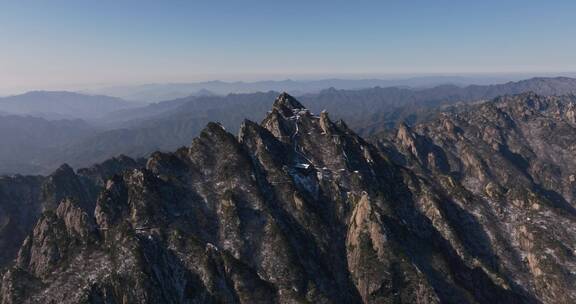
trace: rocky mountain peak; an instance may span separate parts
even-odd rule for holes
[[[280,112],[284,117],[290,117],[296,114],[300,111],[306,109],[303,105],[293,97],[287,93],[283,91],[276,99],[273,104],[273,108]]]
[[[78,169],[78,175],[80,175],[95,182],[99,187],[105,187],[107,180],[112,176],[127,169],[138,168],[145,166],[145,159],[138,159],[136,160],[124,155],[119,155],[103,162],[103,163],[95,165],[89,168]]]
[[[84,183],[82,178],[74,172],[74,170],[69,165],[65,164],[60,167],[52,174],[48,176],[42,187],[42,195],[41,199],[44,203],[45,210],[50,210],[55,209],[62,200],[66,198],[73,198],[86,204],[85,208],[89,212],[93,211],[95,196],[95,189],[90,185]]]
[[[97,237],[93,217],[88,215],[80,206],[78,203],[70,199],[64,199],[55,211],[48,211],[43,214],[38,221],[32,232],[25,240],[18,254],[16,261],[18,267],[29,270],[33,274],[39,277],[44,277],[65,259],[70,254],[67,252],[81,248],[86,244],[94,241]]]
[[[396,139],[405,149],[409,149],[414,155],[418,157],[419,151],[418,153],[418,148],[416,139],[416,135],[412,130],[406,123],[402,122],[398,127],[398,130],[396,134]]]
[[[62,164],[59,168],[56,169],[52,175],[53,176],[71,176],[75,174],[74,170],[72,167],[65,163],[66,164]]]
[[[199,141],[216,142],[235,142],[234,136],[231,133],[227,132],[225,128],[220,123],[210,122],[206,126],[201,132],[199,136],[193,140],[192,146],[195,146],[195,143]]]
[[[129,160],[127,169],[108,177],[99,192],[94,213],[86,212],[72,187],[85,185],[85,176],[69,175],[69,183],[53,183],[49,197],[62,197],[57,207],[42,214],[21,248],[15,267],[10,267],[2,279],[0,298],[5,303],[305,303],[574,303],[575,241],[576,230],[570,204],[552,193],[546,181],[565,176],[533,153],[550,134],[528,133],[541,123],[561,122],[554,114],[519,118],[506,107],[480,105],[446,125],[447,116],[425,126],[400,126],[397,133],[389,135],[391,148],[382,151],[353,132],[342,122],[333,123],[325,112],[315,115],[286,93],[275,99],[272,112],[259,124],[245,119],[236,138],[217,123],[209,123],[191,145],[173,152],[156,152],[149,157],[144,168],[134,168]],[[559,160],[565,156],[561,141],[573,134],[566,131],[553,145]],[[394,163],[391,151],[402,155],[403,164]],[[498,151],[491,146],[498,137]]]
[[[397,137],[401,142],[405,143],[409,141],[413,141],[414,135],[410,127],[404,122],[403,122],[399,124],[397,133]]]

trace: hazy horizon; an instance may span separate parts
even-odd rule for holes
[[[576,42],[567,38],[576,35],[576,22],[571,14],[576,8],[576,3],[567,1],[526,5],[523,1],[469,3],[450,1],[409,3],[365,1],[361,5],[337,1],[294,2],[281,4],[264,1],[213,1],[209,3],[138,1],[103,1],[93,2],[62,0],[43,2],[6,0],[0,4],[0,95],[37,89],[69,89],[101,86],[155,83],[198,82],[211,80],[240,81],[295,79],[348,78],[355,75],[361,78],[379,78],[370,75],[393,75],[394,79],[421,75],[518,74],[535,76],[576,72]]]
[[[372,80],[395,81],[404,81],[424,79],[436,80],[433,85],[450,84],[464,85],[477,84],[497,84],[512,81],[518,81],[538,77],[576,77],[576,72],[547,72],[539,73],[535,72],[533,73],[478,73],[444,74],[431,73],[421,74],[396,74],[392,75],[382,74],[360,74],[356,75],[352,74],[333,74],[303,75],[292,75],[288,76],[280,75],[267,75],[259,77],[228,77],[184,80],[178,81],[138,82],[99,83],[83,84],[70,84],[37,86],[3,87],[0,84],[0,96],[7,96],[23,94],[28,92],[37,91],[63,91],[91,93],[111,88],[134,87],[153,85],[203,84],[212,82],[239,83],[279,82],[286,81],[302,82],[302,83],[327,80]],[[461,82],[453,82],[448,80],[457,78]]]

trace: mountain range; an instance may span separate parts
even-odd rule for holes
[[[0,97],[0,112],[16,115],[27,115],[51,119],[85,119],[89,120],[98,118],[119,110],[137,107],[137,104],[113,97],[98,95],[88,95],[63,91],[34,91],[23,94],[5,97]]]
[[[271,91],[288,91],[298,95],[310,93],[317,93],[324,89],[332,87],[347,90],[354,90],[375,87],[402,87],[425,88],[448,84],[462,86],[473,84],[488,84],[520,79],[518,75],[503,75],[495,76],[424,76],[401,79],[379,79],[375,78],[357,79],[339,79],[335,78],[315,80],[273,80],[249,82],[239,81],[234,82],[218,81],[212,81],[193,83],[176,83],[136,85],[105,87],[87,90],[87,93],[108,95],[136,101],[156,102],[192,96],[241,94]]]
[[[26,174],[49,173],[63,163],[67,163],[74,167],[85,167],[122,154],[134,157],[144,157],[155,151],[170,151],[189,144],[209,121],[218,121],[229,131],[236,132],[244,118],[256,120],[265,115],[269,108],[269,101],[280,93],[270,91],[247,94],[231,94],[224,96],[194,96],[156,103],[141,107],[118,110],[99,117],[86,118],[82,121],[70,119],[58,122],[54,120],[44,124],[42,138],[21,135],[11,138],[11,134],[25,134],[37,119],[20,117],[21,123],[12,123],[13,131],[5,133],[0,139],[9,145],[5,153],[0,150],[0,174],[22,173]],[[369,136],[397,127],[400,122],[406,122],[410,125],[436,118],[439,112],[450,112],[455,106],[491,99],[501,95],[517,94],[530,91],[543,95],[555,95],[572,94],[576,92],[576,79],[560,77],[556,78],[538,78],[496,85],[474,85],[463,87],[447,85],[421,89],[392,87],[384,88],[380,87],[356,90],[339,90],[331,88],[312,94],[306,94],[299,97],[314,113],[327,109],[335,119],[345,119],[351,128],[363,136]],[[70,129],[61,134],[57,127],[63,123]],[[125,107],[125,102],[119,101],[117,107]],[[26,151],[23,153],[12,153],[17,150]],[[42,103],[41,97],[34,102]]]
[[[243,119],[237,135],[230,134],[222,124],[209,122],[187,146],[168,152],[154,152],[144,161],[121,156],[76,172],[65,164],[49,176],[17,176],[0,178],[0,261],[3,273],[0,285],[0,303],[491,303],[574,303],[576,299],[576,220],[575,199],[576,99],[573,95],[547,96],[531,93],[504,96],[480,102],[458,105],[411,126],[400,122],[397,128],[376,133],[369,141],[358,135],[342,120],[334,121],[326,111],[314,112],[285,92],[278,95],[260,123]]]

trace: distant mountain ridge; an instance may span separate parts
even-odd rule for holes
[[[97,134],[100,130],[81,120],[49,120],[42,118],[27,116],[6,115],[8,116],[0,116],[0,174],[30,174],[42,172],[46,172],[47,166],[50,170],[56,168],[46,165],[54,162],[63,147],[76,141]]]
[[[383,88],[379,87],[359,90],[341,90],[329,89],[316,94],[306,95],[299,97],[314,110],[328,109],[336,117],[344,119],[355,129],[363,135],[368,135],[376,132],[395,127],[399,122],[405,121],[412,123],[428,118],[442,107],[449,106],[453,104],[492,99],[499,96],[520,94],[526,92],[532,92],[542,95],[568,95],[576,93],[576,78],[560,77],[550,78],[540,77],[520,81],[489,85],[473,85],[462,87],[451,85],[444,85],[422,89],[413,89],[393,87]]]
[[[123,123],[123,127],[97,134],[69,146],[61,154],[62,162],[66,161],[74,166],[85,166],[119,154],[124,154],[135,157],[142,157],[155,150],[169,151],[188,144],[202,129],[209,121],[218,121],[229,130],[236,132],[238,127],[245,118],[256,120],[266,114],[269,109],[269,101],[280,93],[270,91],[247,94],[232,94],[225,96],[192,97],[154,104],[144,108],[123,112],[123,116],[128,116],[132,113],[139,113],[143,115]],[[576,79],[562,77],[560,78],[537,78],[497,85],[460,87],[447,85],[417,90],[397,87],[354,90],[344,90],[328,89],[316,94],[307,94],[299,97],[313,112],[318,113],[325,109],[329,111],[334,118],[347,120],[349,126],[363,135],[369,135],[392,128],[402,121],[408,120],[413,122],[433,118],[441,110],[443,105],[452,105],[457,103],[491,99],[501,95],[511,95],[531,91],[546,95],[565,94],[576,93]]]
[[[206,91],[218,95],[227,95],[232,93],[241,94],[272,91],[287,91],[295,95],[299,95],[311,93],[317,93],[326,88],[333,87],[340,89],[360,89],[380,86],[381,87],[430,87],[443,84],[466,85],[473,83],[484,84],[507,81],[512,77],[473,77],[451,76],[421,76],[403,79],[380,79],[376,78],[354,79],[342,79],[334,78],[315,80],[272,80],[248,82],[242,81],[230,82],[217,80],[193,83],[181,83],[149,84],[129,86],[120,86],[86,90],[88,92],[120,97],[129,100],[138,100],[150,102],[155,102],[192,96],[206,96]]]
[[[226,96],[195,96],[157,103],[142,107],[117,111],[107,115],[97,123],[106,127],[95,132],[89,132],[54,149],[42,150],[41,157],[34,159],[38,172],[47,173],[65,162],[75,167],[84,167],[117,155],[124,154],[134,157],[143,157],[156,150],[169,151],[188,144],[202,129],[205,124],[211,121],[217,121],[234,133],[244,118],[255,119],[264,116],[269,109],[269,101],[280,93],[271,91],[248,94],[230,94]],[[429,121],[442,112],[451,111],[463,104],[491,99],[501,95],[511,95],[531,91],[544,95],[568,95],[576,93],[576,79],[563,77],[556,78],[536,78],[503,84],[482,86],[475,85],[464,87],[446,85],[423,89],[414,89],[393,87],[350,90],[327,89],[315,94],[306,94],[299,97],[313,112],[318,113],[326,108],[335,119],[344,119],[352,129],[364,136],[375,134],[395,127],[401,122],[406,122],[410,125],[418,122]],[[18,168],[13,166],[10,171],[0,171],[0,173],[16,173]],[[30,159],[22,158],[16,163],[23,165]],[[21,168],[26,173],[36,173],[28,168]]]
[[[62,91],[33,91],[24,94],[5,97],[0,97],[0,112],[18,115],[28,115],[53,119],[68,119],[72,118],[95,119],[119,110],[137,107],[137,104],[123,100],[119,98],[101,95],[89,95],[72,92]]]

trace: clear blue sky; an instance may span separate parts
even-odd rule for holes
[[[523,0],[445,1],[441,0],[411,1],[382,0],[378,1],[262,1],[240,0],[233,1],[119,0],[0,0],[0,87],[85,84],[190,81],[214,79],[252,79],[349,75],[437,73],[441,74],[576,71],[576,0]]]

